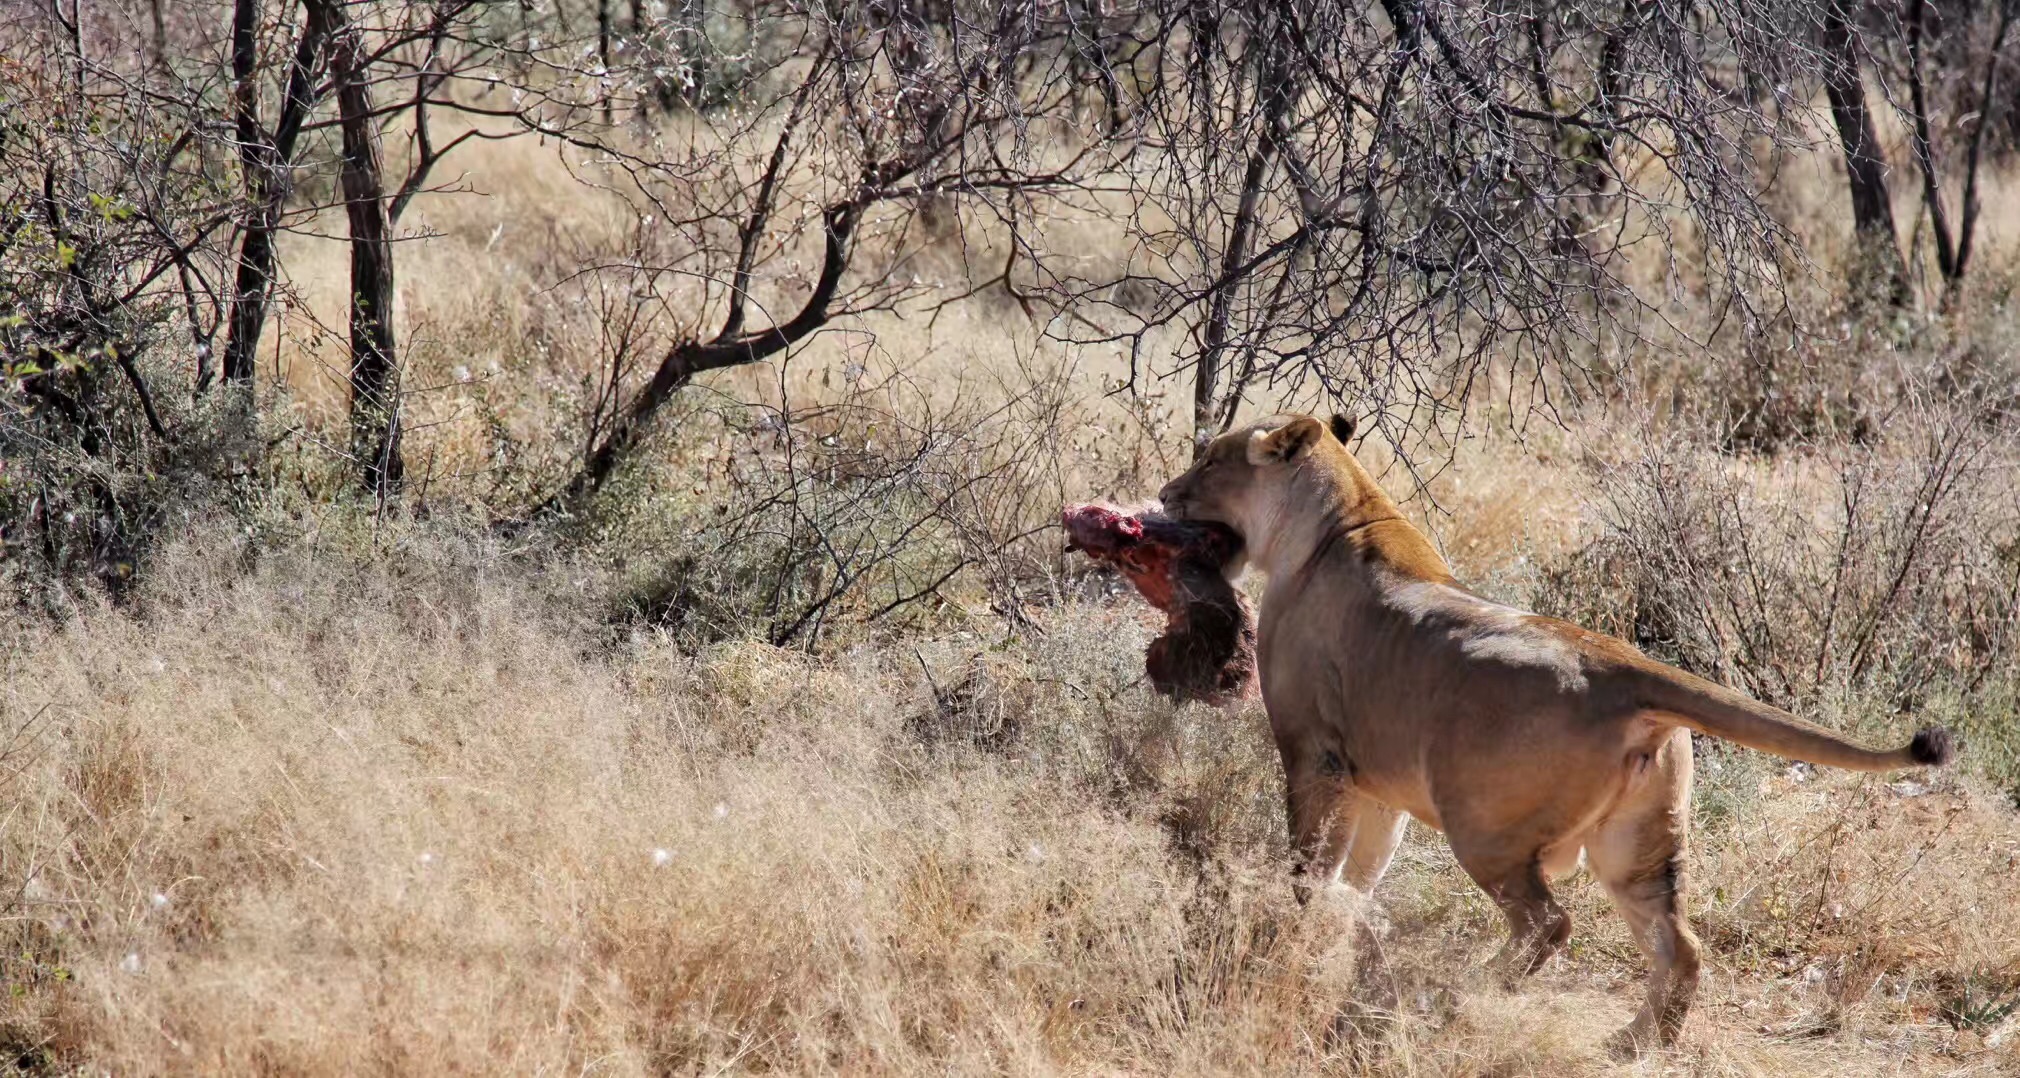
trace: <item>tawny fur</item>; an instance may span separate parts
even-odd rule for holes
[[[1948,762],[1953,750],[1948,733],[1928,728],[1898,750],[1872,751],[1770,706],[1653,660],[1622,641],[1484,599],[1461,587],[1435,550],[1344,447],[1352,425],[1290,415],[1217,437],[1191,469],[1163,488],[1162,501],[1172,516],[1227,525],[1242,536],[1248,561],[1268,575],[1257,632],[1261,689],[1285,770],[1290,831],[1299,856],[1297,894],[1341,879],[1365,891],[1382,876],[1401,836],[1405,814],[1445,833],[1460,864],[1504,911],[1512,935],[1500,958],[1511,977],[1537,969],[1569,938],[1570,918],[1552,896],[1547,882],[1584,859],[1609,891],[1653,965],[1645,1006],[1617,1043],[1634,1049],[1675,1041],[1698,981],[1699,946],[1683,911],[1693,731],[1809,762],[1869,771]]]
[[[1256,636],[1252,614],[1229,581],[1229,569],[1239,569],[1241,542],[1234,532],[1223,525],[1175,520],[1155,511],[1132,513],[1102,505],[1070,505],[1061,515],[1069,550],[1080,550],[1120,571],[1146,600],[1167,615],[1167,628],[1146,650],[1146,675],[1157,690],[1180,701],[1199,700],[1217,704],[1241,698],[1253,690]]]

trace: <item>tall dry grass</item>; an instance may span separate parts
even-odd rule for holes
[[[130,1073],[1118,1073],[1572,1074],[1607,1070],[1600,1038],[1632,1014],[1642,964],[1593,883],[1572,882],[1567,900],[1580,922],[1570,955],[1517,995],[1500,992],[1480,970],[1500,921],[1430,836],[1416,832],[1368,913],[1377,934],[1362,936],[1344,897],[1300,912],[1284,884],[1277,766],[1258,710],[1171,709],[1137,685],[1145,622],[1135,605],[1077,601],[1039,612],[1035,631],[940,636],[816,659],[749,643],[684,656],[650,636],[614,645],[581,615],[594,570],[531,572],[494,548],[418,528],[387,536],[369,557],[335,525],[294,549],[235,564],[229,536],[197,532],[150,577],[136,610],[9,626],[0,712],[13,736],[0,836],[0,876],[19,885],[5,900],[5,1049],[18,1070]],[[1819,777],[1717,753],[1706,780],[1733,804],[1705,830],[1695,854],[1696,914],[1712,954],[1708,987],[1685,1049],[1640,1064],[1642,1074],[1995,1073],[2019,1063],[2000,1004],[2014,998],[2020,832],[2010,809],[1947,777],[1926,788]]]

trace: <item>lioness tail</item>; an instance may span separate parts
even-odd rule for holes
[[[1892,750],[1871,750],[1793,715],[1686,672],[1647,661],[1620,669],[1639,704],[1644,708],[1665,713],[1687,728],[1786,758],[1857,771],[1883,771],[1916,766],[1948,764],[1954,755],[1953,735],[1943,727],[1927,727],[1916,733],[1908,745]]]

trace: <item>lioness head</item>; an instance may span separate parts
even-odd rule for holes
[[[1307,415],[1278,416],[1216,437],[1188,470],[1165,485],[1159,495],[1167,513],[1177,518],[1219,523],[1234,529],[1257,556],[1290,516],[1298,476],[1305,471],[1306,458],[1330,438],[1333,452],[1344,455],[1343,443],[1353,434],[1353,422],[1337,415],[1329,425]]]

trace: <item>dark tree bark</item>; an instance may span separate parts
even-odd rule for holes
[[[1898,245],[1885,173],[1886,164],[1865,99],[1858,53],[1857,35],[1852,22],[1857,12],[1847,7],[1851,0],[1837,0],[1826,12],[1824,23],[1825,70],[1824,79],[1830,109],[1844,155],[1855,231],[1866,273],[1884,283],[1894,306],[1905,306],[1911,297]]]
[[[597,0],[596,14],[597,22],[597,39],[598,59],[607,80],[610,69],[611,36],[612,24],[610,6],[610,0]],[[601,94],[603,119],[606,126],[612,122],[612,105],[607,87]]]
[[[360,32],[346,20],[341,0],[309,0],[312,8],[320,8],[332,34],[330,64],[337,95],[342,146],[341,181],[350,233],[351,302],[349,320],[351,352],[351,448],[366,488],[382,499],[396,491],[403,477],[398,369],[393,325],[394,260],[378,133]]]
[[[234,118],[245,199],[249,207],[241,232],[222,368],[227,383],[249,388],[271,297],[276,259],[275,235],[280,225],[296,143],[312,104],[328,30],[325,5],[312,4],[306,8],[304,23],[292,61],[279,120],[270,132],[259,116],[257,35],[261,16],[259,0],[236,0],[232,33],[232,61],[234,77]]]
[[[1230,374],[1228,358],[1232,349],[1234,304],[1242,267],[1252,258],[1268,176],[1278,152],[1289,146],[1284,121],[1298,91],[1278,68],[1283,58],[1275,37],[1264,38],[1256,64],[1255,80],[1259,88],[1259,114],[1254,143],[1244,166],[1239,196],[1221,260],[1221,279],[1226,284],[1213,294],[1201,334],[1201,350],[1194,373],[1194,456],[1201,454],[1213,436],[1230,425],[1245,389],[1246,374]],[[1308,219],[1322,212],[1299,164],[1294,158],[1286,161],[1302,210]],[[1279,24],[1273,33],[1293,32]],[[1222,414],[1216,423],[1216,409]]]
[[[535,517],[570,511],[596,493],[637,446],[661,406],[698,374],[762,361],[784,351],[830,323],[842,278],[853,256],[855,231],[868,204],[865,199],[829,204],[822,213],[823,249],[821,267],[808,298],[790,319],[762,330],[745,331],[746,315],[759,246],[772,221],[791,146],[820,73],[809,72],[768,160],[748,218],[739,227],[739,248],[729,287],[728,308],[720,327],[708,341],[686,340],[671,347],[646,385],[625,405],[586,456],[583,466],[565,488],[545,500],[535,511]],[[864,177],[866,187],[876,170],[868,170]]]
[[[1944,280],[1942,304],[1946,310],[1954,306],[1971,258],[1980,210],[1978,184],[1986,134],[1996,107],[1999,67],[2016,12],[2016,0],[2001,0],[1994,37],[1985,58],[1980,91],[1971,113],[1975,118],[1966,154],[1960,216],[1954,228],[1942,196],[1942,183],[1931,130],[1930,103],[1923,73],[1926,32],[1932,5],[1926,0],[1910,0],[1906,16],[1907,76],[1910,93],[1910,141],[1922,182],[1923,201],[1929,214],[1938,268]]]
[[[1967,156],[1962,212],[1954,271],[1946,289],[1946,304],[1954,301],[1957,287],[1969,265],[1980,208],[1978,184],[1985,140],[1998,92],[1999,64],[2016,14],[2015,0],[2002,0],[1994,39],[1985,65],[1977,115]]]
[[[151,0],[150,9],[152,36],[152,62],[158,68],[165,69],[167,65],[167,33],[163,5],[165,0]]]
[[[1907,52],[1912,122],[1910,133],[1911,147],[1922,178],[1924,200],[1929,213],[1939,271],[1947,281],[1953,278],[1956,272],[1955,245],[1946,208],[1940,196],[1940,185],[1931,140],[1927,95],[1921,69],[1924,32],[1928,4],[1926,0],[1910,0],[1907,22]]]
[[[740,265],[732,310],[722,331],[710,340],[682,342],[670,349],[646,385],[636,394],[600,442],[591,450],[582,468],[563,491],[544,502],[536,515],[572,508],[597,491],[638,444],[660,407],[698,374],[761,361],[779,353],[828,324],[843,272],[850,262],[854,231],[864,209],[860,203],[845,203],[829,208],[822,217],[825,240],[822,266],[811,295],[792,319],[763,331],[740,333],[749,267]],[[755,235],[768,219],[769,205],[763,205],[747,235]],[[746,239],[748,249],[756,240]]]
[[[1216,431],[1213,412],[1221,405],[1223,359],[1229,345],[1235,287],[1231,282],[1213,297],[1202,335],[1202,350],[1194,375],[1194,457],[1201,455]],[[1235,216],[1222,263],[1222,278],[1232,280],[1250,257],[1265,173],[1270,161],[1274,140],[1260,136],[1247,161]],[[1236,385],[1227,387],[1228,394],[1238,399],[1243,387]],[[1231,417],[1235,410],[1231,399],[1225,412]]]
[[[232,53],[236,137],[245,195],[252,208],[241,242],[223,366],[226,382],[249,385],[273,269],[272,230],[266,192],[271,171],[264,126],[258,115],[257,36],[260,8],[257,0],[236,0],[232,33]]]

